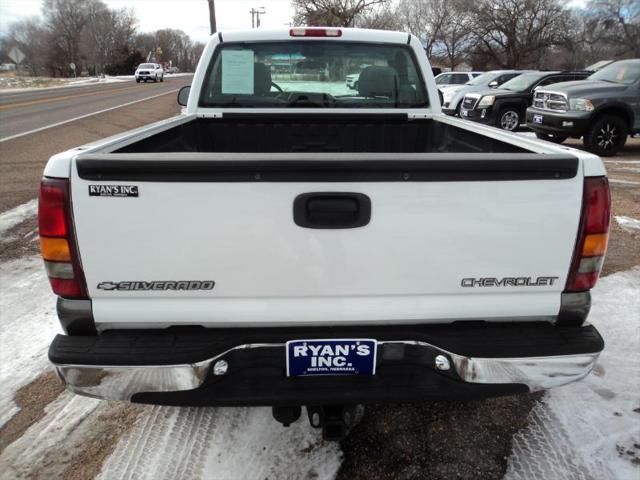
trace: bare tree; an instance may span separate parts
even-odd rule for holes
[[[389,0],[291,0],[295,10],[295,19],[296,23],[312,26],[329,26],[350,27],[354,26],[357,17],[376,5],[384,4],[389,2]]]
[[[87,62],[92,65],[93,74],[103,74],[107,65],[121,62],[125,56],[123,46],[131,44],[135,31],[136,20],[131,11],[126,9],[116,10],[111,10],[104,4],[100,2],[93,2],[88,5],[87,12],[87,22],[84,30],[82,46],[83,55]]]
[[[88,20],[88,10],[89,6],[101,0],[44,0],[43,7],[45,22],[49,31],[51,45],[48,64],[53,73],[57,73],[66,76],[70,74],[69,64],[74,62],[78,67],[82,64],[80,44],[82,32]]]
[[[209,9],[209,13],[210,33],[212,34],[216,32],[217,31],[216,22],[215,7],[214,0],[207,0]]]
[[[354,27],[363,28],[385,30],[398,30],[403,28],[398,18],[397,11],[394,5],[386,3],[374,7],[359,14],[354,21]]]
[[[558,0],[477,0],[473,9],[475,33],[478,51],[487,55],[497,65],[504,68],[539,67],[545,63],[545,55],[552,46],[561,44],[569,19],[569,13]]]
[[[620,55],[627,56],[640,57],[640,2],[637,0],[591,0],[587,5],[586,9],[593,16],[597,18],[599,25],[603,27],[604,31],[603,38],[612,45],[616,46]]]
[[[473,27],[472,0],[449,0],[448,5],[443,15],[439,33],[435,39],[439,48],[439,56],[444,57],[446,65],[453,70],[457,68],[459,64],[464,61],[472,45]]]
[[[448,4],[447,0],[400,0],[397,11],[398,20],[403,26],[406,31],[412,33],[420,38],[428,57],[432,57],[434,48],[438,38],[441,34],[443,25],[448,17]]]
[[[18,22],[10,26],[8,33],[3,39],[3,50],[8,51],[13,47],[17,47],[25,56],[21,64],[22,67],[28,69],[32,75],[36,76],[42,74],[46,66],[48,45],[48,34],[41,21],[37,18],[30,18]]]

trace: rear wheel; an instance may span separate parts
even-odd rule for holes
[[[516,109],[512,108],[506,108],[501,110],[498,116],[498,127],[505,130],[510,131],[515,131],[519,127],[520,123],[520,117],[519,113]]]
[[[354,81],[353,88],[354,90],[358,90],[359,83],[357,80],[355,83]]]
[[[628,127],[625,121],[620,117],[613,115],[604,115],[593,122],[584,136],[583,141],[585,147],[590,151],[601,156],[612,156],[617,153],[624,147],[628,133]]]
[[[538,139],[545,140],[551,142],[560,144],[564,142],[568,137],[566,136],[554,134],[547,134],[539,132],[534,133]]]

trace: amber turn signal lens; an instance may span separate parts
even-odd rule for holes
[[[602,233],[598,234],[589,234],[585,236],[585,238],[582,255],[584,257],[603,256],[606,252],[608,240],[608,233]]]
[[[50,261],[71,262],[71,256],[69,246],[67,240],[64,238],[59,238],[41,237],[40,240],[41,252],[44,260]]]

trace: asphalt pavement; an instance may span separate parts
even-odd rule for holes
[[[178,91],[180,87],[191,84],[192,75],[171,76],[167,75],[163,82],[136,83],[133,78],[114,82],[23,91],[0,94],[0,142],[10,139],[22,134],[81,117],[164,94]]]

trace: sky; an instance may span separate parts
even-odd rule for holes
[[[206,41],[209,36],[208,4],[207,0],[103,0],[110,8],[133,8],[139,23],[139,32],[153,31],[164,28],[182,29],[194,40]],[[251,18],[250,9],[264,7],[266,13],[261,16],[261,26],[265,28],[283,28],[289,25],[293,15],[290,0],[215,0],[218,30],[251,29]],[[27,17],[40,15],[42,0],[0,0],[0,34],[5,33],[11,23]]]

